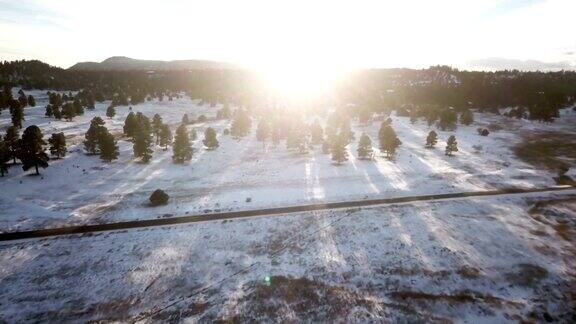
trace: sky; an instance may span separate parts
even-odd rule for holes
[[[465,69],[492,69],[515,68],[525,70],[543,69],[547,70],[576,69],[576,36],[574,24],[576,0],[424,0],[381,1],[295,0],[209,0],[203,1],[147,0],[0,0],[0,60],[36,59],[65,68],[82,61],[101,61],[112,56],[126,56],[139,59],[174,60],[183,59],[211,59],[240,64],[247,67],[292,69],[318,65],[326,69],[368,67],[400,67],[421,68],[439,64]]]

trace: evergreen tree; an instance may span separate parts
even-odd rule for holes
[[[317,119],[311,126],[310,129],[311,136],[311,140],[313,144],[319,144],[323,142],[323,131],[322,127],[318,121]]]
[[[8,162],[9,162],[11,158],[11,154],[9,146],[4,140],[0,139],[0,175],[4,178],[4,174],[8,172]]]
[[[5,144],[7,145],[10,152],[10,155],[13,160],[14,165],[16,162],[17,155],[18,151],[19,140],[20,136],[19,135],[18,128],[14,126],[10,126],[7,130],[4,139]]]
[[[112,118],[114,117],[116,113],[115,109],[113,105],[112,105],[108,106],[108,107],[106,111],[106,115],[108,118]]]
[[[35,168],[37,176],[39,173],[39,167],[45,168],[48,167],[48,157],[43,146],[47,143],[43,139],[43,135],[40,129],[35,124],[26,128],[20,141],[18,155],[22,163],[23,170],[26,171],[33,167]]]
[[[218,141],[216,137],[216,133],[214,129],[210,127],[209,127],[205,130],[204,135],[203,145],[209,150],[212,150],[218,147],[219,145]]]
[[[13,100],[10,106],[11,119],[12,121],[13,126],[14,126],[20,129],[22,128],[22,121],[24,121],[24,112],[23,108],[19,102],[15,100]]]
[[[430,131],[426,139],[426,142],[425,147],[428,148],[433,148],[437,143],[437,134],[434,130]]]
[[[182,118],[181,124],[182,123],[183,125],[187,125],[191,123],[190,122],[189,118],[187,114],[184,114]]]
[[[329,154],[330,152],[330,144],[327,139],[323,140],[321,149],[323,154]]]
[[[52,105],[48,104],[45,109],[45,115],[46,117],[50,117],[54,116],[53,109]]]
[[[123,133],[127,136],[131,138],[133,138],[136,131],[137,131],[138,125],[135,115],[131,110],[127,116],[124,123],[123,129]]]
[[[28,105],[32,107],[35,107],[36,105],[36,103],[34,97],[31,95],[29,95],[28,98]]]
[[[54,155],[58,159],[65,156],[66,152],[67,152],[65,134],[62,132],[58,133],[53,133],[49,139],[48,140],[49,145],[50,143],[50,147],[49,149],[51,154]]]
[[[347,150],[346,151],[346,146],[348,143],[348,141],[345,134],[338,134],[335,138],[332,144],[331,150],[332,156],[331,154],[331,159],[339,165],[340,164],[348,159]]]
[[[474,120],[473,113],[470,109],[467,108],[463,110],[460,117],[460,123],[467,126],[472,124]]]
[[[231,131],[232,136],[237,138],[242,137],[248,134],[250,130],[251,125],[251,121],[250,117],[246,111],[242,109],[238,109],[232,122]]]
[[[440,114],[440,118],[438,122],[438,126],[443,130],[447,130],[448,129],[452,130],[456,128],[457,115],[453,108],[445,108]]]
[[[261,119],[257,127],[256,136],[258,141],[264,142],[262,143],[265,147],[265,143],[268,138],[269,138],[271,134],[271,130],[268,121]]]
[[[431,107],[429,107],[429,108],[426,112],[425,116],[427,123],[428,126],[431,126],[437,121],[438,117],[436,110]]]
[[[99,117],[94,117],[91,121],[89,128],[85,135],[84,147],[87,153],[93,155],[98,153],[97,151],[98,145],[104,126],[105,122]]]
[[[343,139],[347,141],[347,144],[351,143],[355,138],[354,133],[351,129],[350,120],[345,118],[342,122],[340,129],[340,133],[343,137]]]
[[[387,158],[389,159],[393,157],[397,148],[403,143],[401,143],[391,125],[383,124],[379,131],[380,150],[385,153]]]
[[[153,150],[151,149],[152,141],[150,134],[144,127],[140,127],[136,132],[134,136],[134,141],[133,148],[134,156],[137,158],[141,158],[143,163],[148,163],[152,156]]]
[[[104,126],[98,144],[100,153],[100,157],[103,161],[110,162],[118,158],[119,154],[119,148],[117,142],[112,134],[108,132],[108,131]]]
[[[153,117],[152,124],[152,128],[154,133],[156,137],[156,144],[159,144],[159,140],[160,134],[163,124],[162,118],[159,114],[155,114]]]
[[[168,145],[170,144],[172,139],[172,135],[170,129],[170,128],[167,124],[163,124],[160,133],[160,140],[159,145],[164,147],[164,150],[167,150]]]
[[[54,118],[58,120],[61,120],[62,116],[62,113],[60,107],[54,106],[53,106],[52,110]]]
[[[173,162],[180,164],[190,160],[192,157],[192,148],[189,140],[189,136],[185,125],[183,123],[177,128],[173,145]]]
[[[454,135],[451,135],[448,139],[445,152],[445,155],[452,156],[454,151],[455,152],[458,151],[457,143],[456,139]]]
[[[370,138],[367,134],[362,134],[359,141],[357,150],[358,156],[361,159],[368,159],[366,158],[372,159],[373,153],[372,142]]]
[[[197,130],[194,128],[192,128],[189,135],[190,137],[190,141],[195,141],[198,137]]]
[[[271,128],[271,140],[274,147],[278,146],[278,145],[280,142],[281,136],[281,132],[279,127],[276,126],[278,126],[275,122],[274,127]]]
[[[72,121],[73,119],[76,115],[76,110],[73,104],[69,102],[65,104],[64,105],[62,109],[62,114],[64,118],[68,121]]]

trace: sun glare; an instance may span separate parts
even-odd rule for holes
[[[265,88],[269,91],[280,97],[287,98],[294,100],[303,100],[312,99],[320,96],[325,93],[345,74],[345,70],[332,67],[327,67],[293,64],[280,66],[276,65],[257,69]]]

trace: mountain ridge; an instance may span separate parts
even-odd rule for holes
[[[236,68],[233,64],[222,62],[207,60],[174,60],[170,61],[154,60],[145,60],[135,59],[124,56],[112,56],[100,62],[80,62],[73,65],[67,70],[86,71],[115,71],[138,70],[165,70],[180,70],[203,69],[217,69]]]

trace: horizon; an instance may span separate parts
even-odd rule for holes
[[[246,68],[287,71],[315,68],[323,71],[362,68],[424,68],[437,65],[445,65],[464,70],[574,70],[576,66],[576,41],[570,32],[570,13],[576,9],[576,3],[564,0],[495,0],[466,3],[450,0],[432,4],[422,1],[380,4],[371,0],[353,4],[349,1],[306,3],[302,1],[272,5],[263,1],[236,3],[223,0],[209,3],[169,1],[160,6],[155,1],[137,2],[88,2],[29,0],[12,3],[6,0],[0,0],[0,29],[6,31],[0,45],[0,60],[36,59],[54,66],[68,68],[79,62],[100,62],[110,57],[121,56],[145,60],[206,60],[232,63]]]

